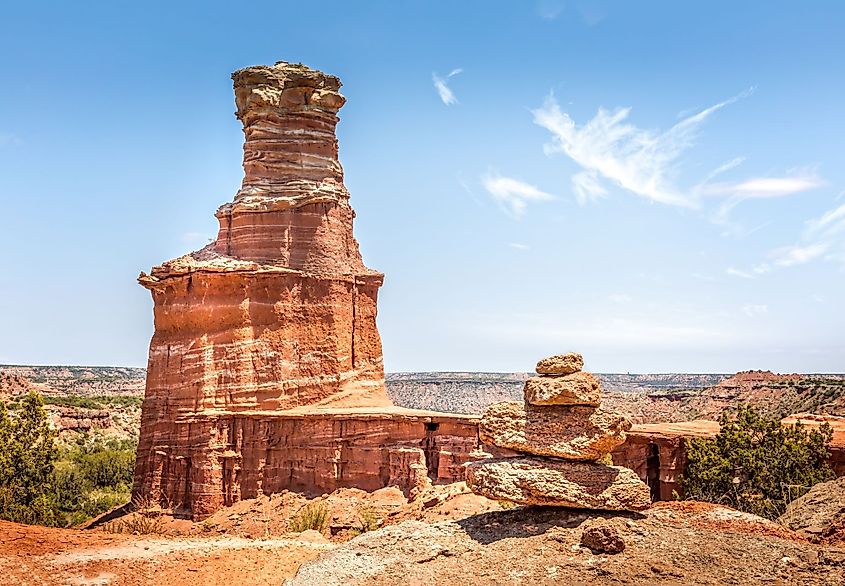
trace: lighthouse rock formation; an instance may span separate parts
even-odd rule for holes
[[[404,411],[392,406],[385,392],[381,343],[376,324],[377,297],[384,275],[365,267],[352,231],[354,214],[344,182],[335,129],[343,102],[339,78],[296,64],[280,62],[272,66],[247,67],[232,74],[238,118],[244,130],[244,180],[236,197],[216,210],[220,227],[216,240],[203,249],[155,267],[138,280],[153,296],[155,332],[151,341],[134,491],[135,495],[169,502],[198,518],[241,498],[288,488],[323,491],[346,485],[370,489],[393,484],[410,491],[430,481],[462,477],[461,463],[478,442],[472,419]]]

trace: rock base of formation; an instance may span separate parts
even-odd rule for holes
[[[596,463],[625,441],[625,432],[632,427],[626,417],[598,408],[602,393],[594,376],[579,371],[584,362],[579,354],[565,354],[541,360],[536,367],[539,376],[528,379],[525,386],[525,403],[506,402],[490,405],[480,421],[479,434],[483,442],[520,453],[518,457],[481,460],[467,465],[466,482],[471,491],[489,498],[527,505],[543,505],[619,511],[636,511],[646,509],[651,503],[649,488],[631,469]]]
[[[573,462],[546,458],[524,457],[491,459],[468,463],[466,473],[466,482],[474,492],[492,499],[503,500],[525,505],[562,506],[574,508],[620,511],[638,511],[649,507],[651,503],[647,489],[638,476],[628,468],[606,465],[590,462]]]
[[[169,444],[158,449],[137,482],[154,501],[169,503],[178,515],[202,519],[224,506],[229,506],[240,500],[287,490],[316,495],[350,487],[371,491],[390,486],[399,488],[411,499],[432,483],[450,483],[464,480],[464,464],[483,456],[478,450],[477,420],[473,418],[395,409],[391,411],[346,409],[309,413],[260,413],[194,415],[178,421],[173,428]]]

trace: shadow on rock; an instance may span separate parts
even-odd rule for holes
[[[525,506],[503,511],[497,511],[475,515],[455,522],[475,541],[482,544],[488,544],[509,538],[525,538],[544,534],[552,528],[572,529],[578,527],[588,519],[606,518],[644,519],[644,515],[632,512],[624,512],[618,513],[605,511],[574,509],[561,507]]]

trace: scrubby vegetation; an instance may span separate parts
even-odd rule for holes
[[[48,396],[43,398],[45,404],[91,409],[107,409],[111,407],[140,407],[143,400],[143,397],[129,396],[96,396],[92,397],[82,396]]]
[[[54,463],[58,455],[55,445],[56,432],[50,428],[47,414],[40,396],[31,392],[22,399],[14,417],[8,411],[4,402],[0,402],[0,517],[9,520],[33,524],[55,525],[57,520],[53,482]]]
[[[132,500],[129,514],[103,524],[102,529],[110,533],[121,533],[141,535],[160,534],[165,533],[165,525],[163,516],[164,510],[147,499]]]
[[[685,498],[727,504],[739,510],[774,519],[781,515],[791,501],[807,492],[814,485],[834,477],[828,462],[832,430],[826,423],[817,429],[806,430],[800,423],[792,426],[781,425],[778,417],[767,417],[751,407],[742,406],[733,415],[723,414],[720,418],[721,431],[714,439],[696,438],[687,440],[687,462],[682,481]]]
[[[290,531],[295,532],[300,532],[308,530],[314,530],[321,532],[325,529],[329,518],[329,511],[327,505],[322,502],[313,502],[306,505],[290,518],[288,523]]]
[[[42,396],[31,392],[19,400],[14,413],[10,413],[5,404],[0,401],[0,518],[17,522],[55,526],[72,526],[128,501],[133,477],[136,444],[132,441],[106,440],[81,434],[73,445],[61,447],[57,443],[55,430],[51,428]]]

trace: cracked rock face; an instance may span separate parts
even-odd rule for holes
[[[567,353],[553,356],[542,359],[536,364],[536,371],[538,374],[559,375],[566,375],[581,371],[583,369],[584,363],[582,355],[577,353]]]
[[[481,439],[496,446],[524,453],[575,460],[598,460],[625,441],[625,433],[632,425],[625,416],[590,407],[570,406],[536,406],[515,402],[502,402],[489,406],[481,419],[479,430]]]
[[[559,376],[537,376],[529,378],[525,383],[524,392],[525,400],[529,403],[535,405],[577,405],[598,407],[601,402],[601,390],[599,381],[591,374],[586,372],[578,372],[567,375]]]
[[[574,462],[546,458],[525,457],[515,458],[486,459],[467,464],[467,484],[473,492],[492,499],[503,500],[525,505],[538,505],[621,511],[636,511],[648,508],[651,503],[648,488],[633,471],[627,468],[611,466],[590,462]]]

